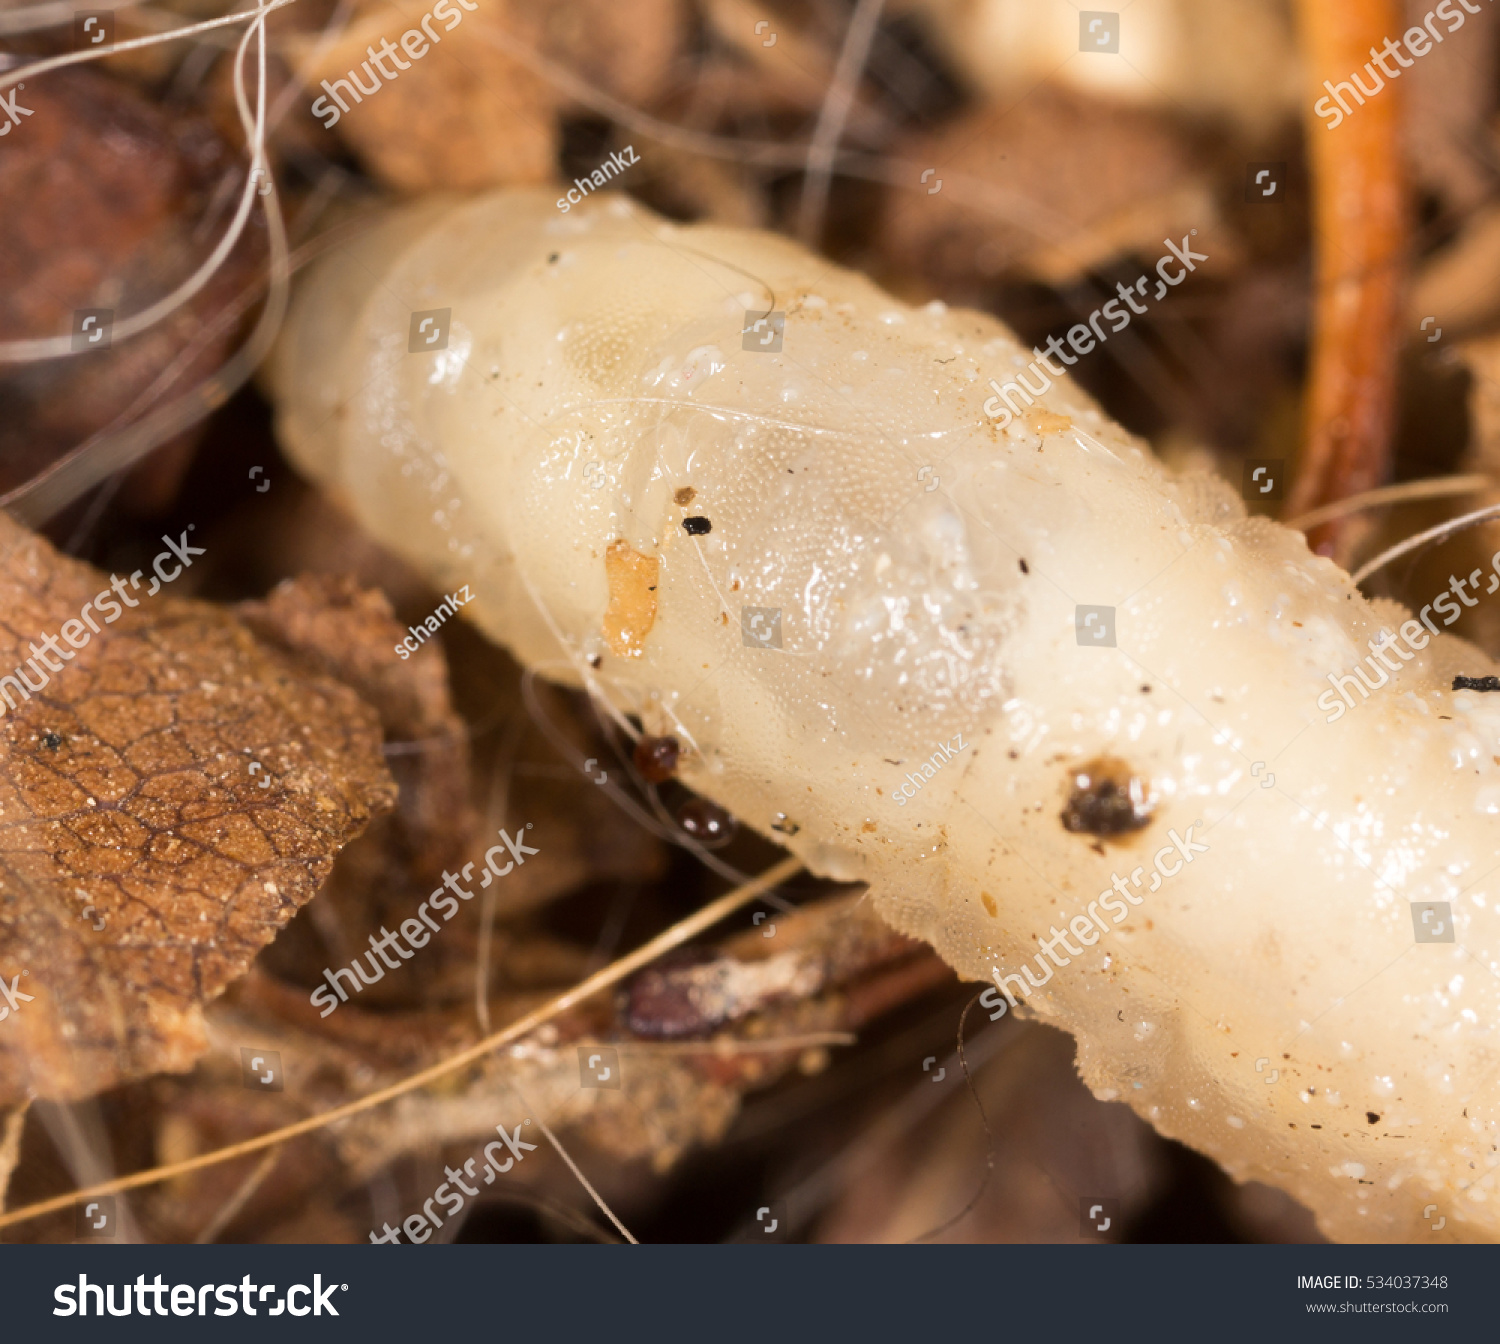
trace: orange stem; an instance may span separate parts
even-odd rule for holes
[[[1399,313],[1407,235],[1406,193],[1400,139],[1400,64],[1383,55],[1385,69],[1370,56],[1404,31],[1398,0],[1298,0],[1297,11],[1309,76],[1307,131],[1313,194],[1315,293],[1304,449],[1285,510],[1292,517],[1382,484],[1390,471]],[[1333,521],[1309,536],[1310,543],[1325,553],[1338,548],[1344,525]],[[1348,85],[1353,71],[1365,88],[1378,87],[1373,97],[1339,90],[1346,115],[1323,84]]]

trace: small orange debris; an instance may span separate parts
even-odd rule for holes
[[[619,656],[640,657],[644,650],[644,642],[656,619],[659,560],[636,552],[624,539],[617,539],[606,549],[605,562],[609,597],[603,620],[603,634],[612,652]]]

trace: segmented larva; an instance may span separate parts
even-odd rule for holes
[[[1234,1177],[1277,1183],[1313,1207],[1329,1235],[1348,1240],[1491,1238],[1500,1232],[1496,1145],[1500,979],[1494,815],[1500,810],[1500,703],[1450,683],[1496,667],[1459,639],[1439,634],[1341,723],[1327,724],[1317,698],[1408,612],[1362,596],[1293,531],[1254,517],[1215,479],[1174,479],[1064,379],[1002,430],[983,405],[1032,355],[989,316],[905,305],[777,236],[705,226],[676,227],[623,200],[596,200],[562,218],[544,192],[411,206],[323,265],[303,291],[273,366],[281,435],[294,459],[442,588],[471,584],[470,617],[511,650],[685,744],[679,772],[692,787],[783,842],[818,873],[867,881],[889,922],[930,942],[966,978],[1005,982],[1010,996],[1075,1035],[1087,1084],[1218,1160]],[[452,309],[445,349],[409,354],[414,311]],[[1455,941],[1418,941],[1420,902],[1444,902]]]

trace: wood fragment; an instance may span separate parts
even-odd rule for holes
[[[27,1114],[30,1107],[29,1097],[11,1108],[5,1117],[3,1131],[0,1131],[0,1212],[3,1212],[10,1181],[19,1157],[21,1139]]]
[[[394,801],[395,788],[382,762],[377,714],[348,688],[262,641],[228,611],[135,583],[143,571],[114,581],[125,607],[112,598],[110,576],[69,558],[0,513],[0,960],[19,1002],[0,1037],[0,1099],[76,1100],[148,1073],[187,1070],[206,1049],[202,1012],[319,889],[341,848]],[[26,656],[42,639],[67,662]]]
[[[1369,84],[1372,77],[1362,68],[1387,37],[1402,32],[1402,15],[1395,0],[1299,0],[1297,11],[1309,75],[1306,120],[1312,182],[1315,243],[1315,297],[1303,451],[1284,511],[1289,518],[1383,484],[1391,465],[1400,296],[1405,274],[1407,207],[1400,141],[1401,87],[1383,87],[1334,127],[1311,110],[1325,92],[1322,81],[1347,81],[1354,70]],[[1309,535],[1309,545],[1325,554],[1347,555],[1359,529],[1347,520],[1325,524]]]

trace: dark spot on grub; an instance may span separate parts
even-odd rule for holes
[[[1490,675],[1474,678],[1458,675],[1453,678],[1452,688],[1454,691],[1465,690],[1484,692],[1500,691],[1500,677]]]
[[[1029,574],[1029,567],[1025,559],[1021,558],[1019,561],[1019,565],[1020,569],[1023,574]]]
[[[674,491],[674,502],[680,506],[686,506],[692,503],[696,495],[695,487],[685,486]]]
[[[691,516],[683,519],[682,524],[686,532],[690,535],[704,535],[709,533],[712,527],[711,520],[705,516]]]
[[[1102,837],[1116,836],[1140,830],[1150,822],[1153,808],[1148,782],[1133,774],[1128,764],[1119,758],[1102,756],[1074,768],[1071,773],[1071,789],[1067,803],[1060,814],[1063,826],[1068,831]]]
[[[1378,1123],[1380,1116],[1376,1113],[1372,1111],[1367,1111],[1366,1116],[1367,1122],[1372,1125]]]
[[[53,751],[58,750],[64,743],[64,739],[59,735],[50,731],[42,735],[41,739],[42,745]]]

